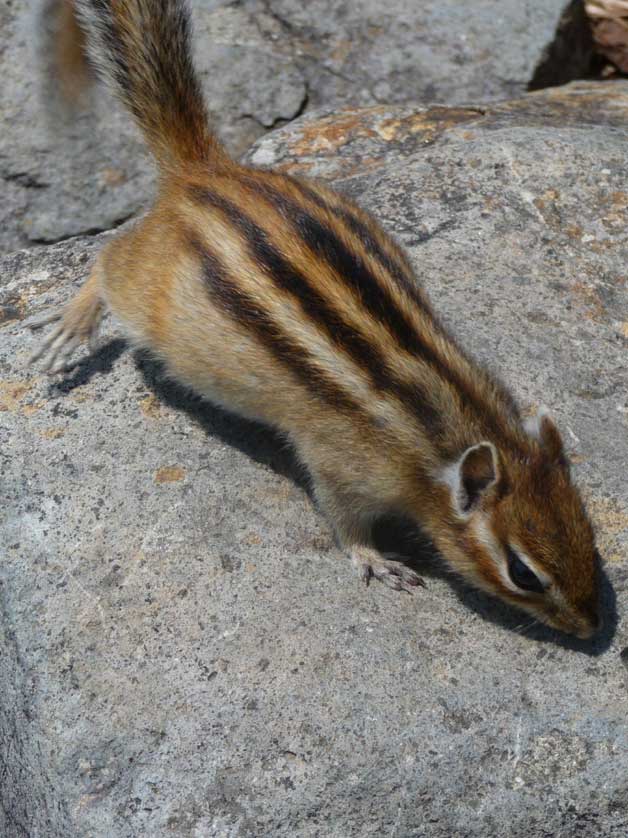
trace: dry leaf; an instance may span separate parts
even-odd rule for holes
[[[588,0],[585,4],[585,10],[591,22],[592,33],[597,50],[623,72],[628,73],[628,0]]]

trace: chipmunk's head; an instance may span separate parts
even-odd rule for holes
[[[525,425],[530,440],[526,456],[521,457],[500,451],[491,442],[482,442],[467,449],[457,461],[446,469],[443,476],[450,493],[451,511],[458,533],[452,563],[464,576],[475,584],[526,611],[550,626],[585,639],[594,635],[600,628],[597,559],[592,528],[576,488],[572,485],[559,431],[551,419],[543,412]]]

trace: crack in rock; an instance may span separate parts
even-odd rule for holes
[[[32,173],[24,172],[18,172],[14,173],[2,173],[0,176],[6,183],[16,183],[26,189],[43,189],[48,188],[50,184],[38,180]]]
[[[133,211],[121,217],[116,219],[108,225],[95,226],[56,237],[49,238],[44,236],[32,237],[28,237],[28,241],[34,245],[52,245],[56,244],[80,237],[89,237],[94,236],[116,229],[135,216],[137,212]]]

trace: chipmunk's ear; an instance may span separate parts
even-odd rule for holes
[[[565,465],[567,464],[562,437],[557,427],[546,408],[540,407],[535,416],[527,419],[525,425],[527,431],[529,435],[538,441],[540,446],[550,460]]]
[[[498,481],[500,476],[498,453],[494,445],[488,442],[482,442],[474,446],[467,448],[458,461],[446,468],[443,474],[444,482],[450,487],[454,509],[461,517],[468,517],[484,496]]]

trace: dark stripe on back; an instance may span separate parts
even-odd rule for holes
[[[464,376],[446,362],[434,348],[424,341],[416,326],[398,304],[390,290],[381,284],[358,253],[346,245],[331,227],[327,226],[298,202],[266,181],[239,171],[237,177],[241,182],[270,203],[288,221],[311,252],[332,267],[341,280],[352,290],[371,315],[384,325],[404,350],[430,365],[440,377],[450,384],[460,396],[463,405],[472,407],[475,413],[492,433],[518,447],[518,441],[507,422]],[[432,313],[421,306],[434,325],[462,358],[469,362],[477,377],[485,375],[483,370],[469,361],[450,336],[442,331]],[[495,398],[500,398],[505,409],[511,409],[516,417],[516,410],[511,396],[485,376]]]
[[[189,238],[190,245],[200,258],[202,266],[202,279],[211,297],[231,318],[247,326],[267,349],[317,398],[326,402],[335,409],[361,418],[370,423],[375,422],[357,402],[312,362],[308,353],[300,346],[289,338],[255,300],[230,281],[222,261],[207,249],[193,232]]]
[[[414,412],[423,427],[427,427],[435,437],[442,431],[442,418],[430,401],[429,396],[418,384],[411,385],[399,380],[375,345],[358,330],[344,320],[342,316],[316,288],[311,284],[303,273],[282,256],[269,240],[267,233],[231,201],[206,189],[194,187],[193,192],[196,199],[220,211],[244,238],[253,262],[261,267],[274,285],[289,295],[297,302],[308,317],[323,329],[331,341],[350,356],[362,371],[366,372],[373,386],[377,390],[390,393],[397,397],[405,408]]]
[[[369,227],[352,208],[350,204],[346,203],[340,204],[330,203],[319,193],[309,185],[300,180],[290,178],[291,184],[300,191],[303,196],[325,211],[329,212],[342,221],[360,241],[369,255],[376,259],[379,263],[401,289],[407,293],[413,300],[431,316],[431,309],[417,287],[416,281],[412,271],[402,260],[383,248]]]
[[[432,309],[427,297],[418,290],[416,278],[411,268],[404,263],[402,259],[383,249],[368,226],[360,217],[349,202],[339,195],[342,205],[330,203],[310,185],[296,178],[289,178],[292,185],[299,189],[302,194],[322,209],[331,213],[345,223],[364,245],[367,252],[376,259],[401,288],[407,291],[417,305],[429,316],[434,327],[472,367],[478,368],[454,339],[445,329],[437,316]],[[510,392],[498,380],[492,379],[495,396],[503,401],[506,408],[515,416],[519,415],[518,408]],[[480,375],[485,371],[479,369]]]

